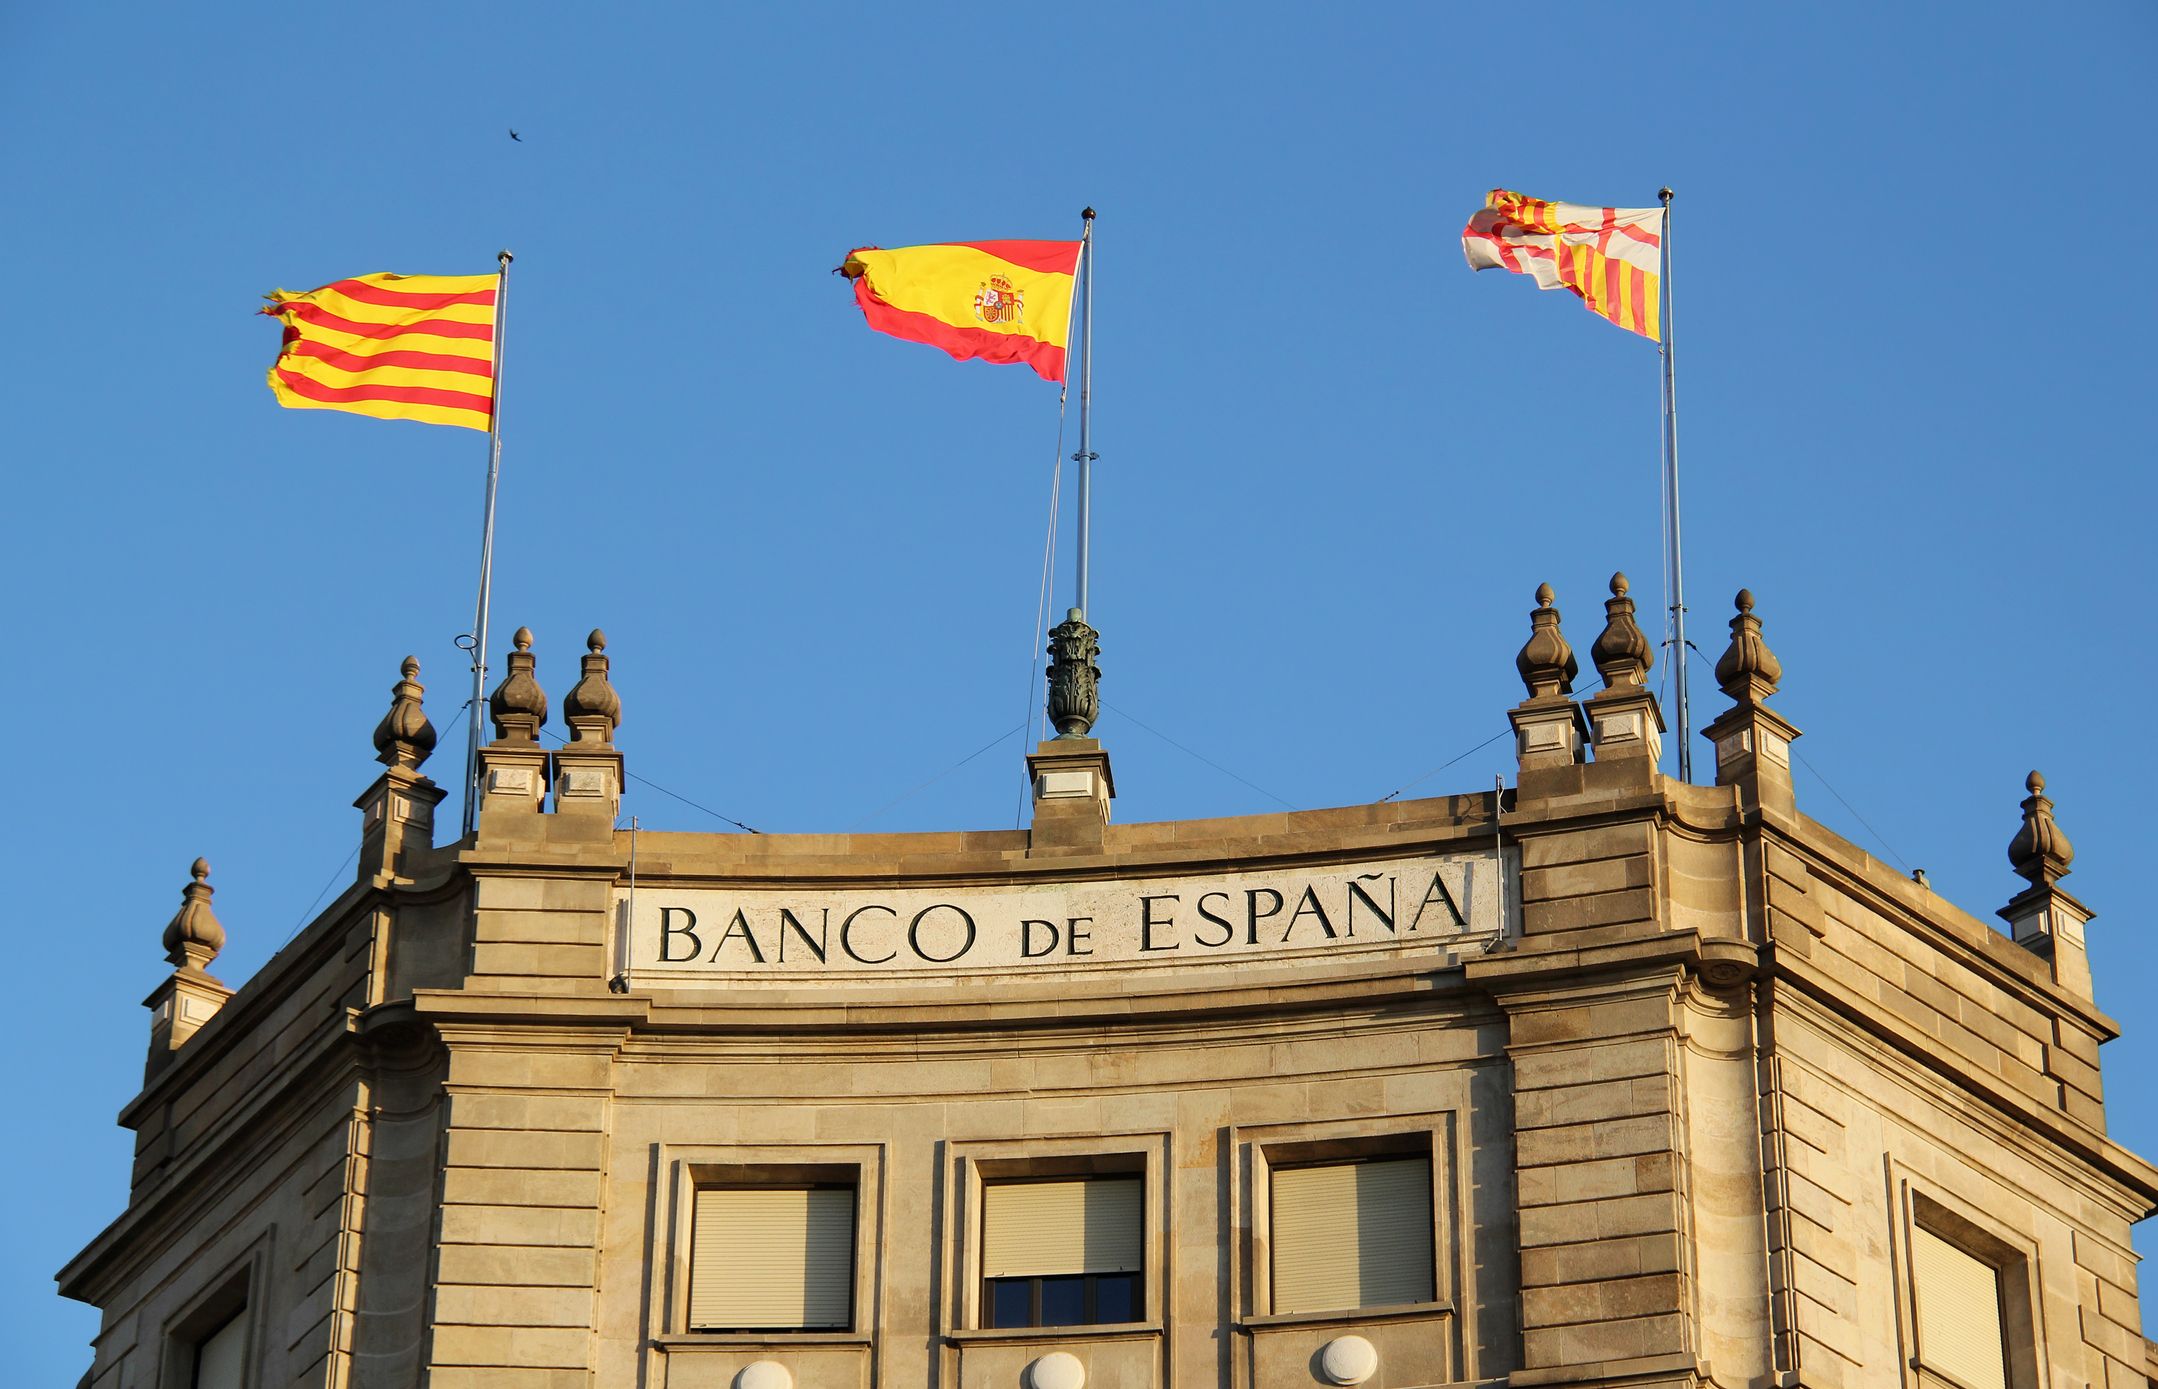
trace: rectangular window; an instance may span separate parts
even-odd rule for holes
[[[244,1306],[196,1343],[193,1350],[189,1389],[244,1389],[246,1339],[246,1311]]]
[[[994,1328],[1115,1324],[1143,1319],[1142,1178],[1121,1176],[999,1182],[983,1186],[982,1276],[984,1325]]]
[[[1273,1168],[1270,1193],[1273,1313],[1313,1312],[1429,1302],[1436,1299],[1431,1164],[1429,1157],[1406,1157]]]
[[[695,1191],[691,1251],[689,1326],[692,1331],[845,1330],[852,1325],[856,1200],[854,1186],[818,1185],[700,1187]]]
[[[1916,1223],[1911,1226],[1914,1299],[1920,1367],[1939,1373],[1970,1389],[2008,1389],[2001,1270]]]

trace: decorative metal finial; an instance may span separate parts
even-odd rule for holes
[[[2008,856],[2015,872],[2037,886],[2049,887],[2069,874],[2074,855],[2073,846],[2054,818],[2052,801],[2044,795],[2045,778],[2034,769],[2026,779],[2027,798],[2022,801],[2022,825],[2008,847]]]
[[[508,674],[489,698],[490,715],[498,741],[536,742],[539,728],[545,723],[549,708],[548,698],[535,679],[536,658],[532,653],[533,635],[529,627],[519,627],[513,635],[513,650],[507,657]]]
[[[422,702],[424,687],[417,682],[421,664],[409,654],[401,663],[401,678],[393,685],[391,706],[374,730],[373,739],[378,762],[415,771],[436,747],[437,735],[426,715]]]
[[[1047,670],[1049,715],[1061,738],[1085,738],[1098,716],[1100,671],[1095,662],[1099,652],[1098,633],[1083,620],[1080,608],[1070,608],[1065,621],[1051,630],[1047,649],[1051,659]]]
[[[606,639],[602,630],[594,629],[587,638],[587,653],[582,659],[582,678],[564,699],[563,714],[573,731],[573,741],[607,743],[620,721],[621,703],[609,680],[610,659],[605,655]]]
[[[1621,572],[1613,575],[1610,581],[1611,598],[1605,602],[1607,616],[1606,625],[1592,647],[1592,660],[1609,689],[1641,686],[1654,659],[1652,646],[1637,624],[1635,602],[1628,596],[1630,586],[1627,577]]]
[[[1722,690],[1741,706],[1758,706],[1777,690],[1782,672],[1781,664],[1762,637],[1762,622],[1753,616],[1754,598],[1749,589],[1740,589],[1734,599],[1736,614],[1730,621],[1731,641],[1715,668],[1716,677]]]
[[[190,867],[191,880],[182,890],[183,903],[164,931],[162,941],[168,960],[178,968],[200,971],[212,961],[225,944],[226,934],[210,905],[214,890],[206,882],[211,868],[206,858],[197,857]]]
[[[1560,629],[1560,613],[1553,605],[1556,594],[1549,583],[1541,583],[1536,590],[1537,608],[1531,611],[1532,633],[1517,656],[1516,665],[1531,700],[1571,694],[1573,679],[1578,675],[1579,662]]]

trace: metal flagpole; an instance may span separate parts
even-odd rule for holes
[[[1076,605],[1083,621],[1089,616],[1089,536],[1091,501],[1091,464],[1097,456],[1090,448],[1091,326],[1094,251],[1091,241],[1095,211],[1090,206],[1082,211],[1084,226],[1081,243],[1083,287],[1081,335],[1081,411],[1078,452],[1072,456],[1079,464],[1076,552]]]
[[[461,837],[470,837],[475,830],[479,785],[479,750],[482,739],[482,719],[485,703],[494,530],[501,453],[500,416],[508,273],[514,256],[507,248],[498,253],[499,274],[493,332],[493,364],[489,462],[486,477],[482,544],[472,652],[473,689],[469,709],[468,751]]]
[[[1677,719],[1679,776],[1683,782],[1692,782],[1692,765],[1688,646],[1685,634],[1685,606],[1683,586],[1675,384],[1675,339],[1671,269],[1671,207],[1675,192],[1667,185],[1658,192],[1664,213],[1660,239],[1661,259],[1663,392],[1665,489],[1666,495],[1665,538],[1671,581],[1670,610],[1673,638],[1673,669]]]

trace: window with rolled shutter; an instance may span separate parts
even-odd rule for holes
[[[982,1276],[988,1278],[1140,1272],[1142,1265],[1141,1179],[1118,1177],[998,1183],[984,1186],[984,1226]]]
[[[1431,1162],[1425,1157],[1379,1159],[1274,1169],[1271,1180],[1272,1311],[1278,1313],[1335,1310],[1433,1301],[1435,1294]]]
[[[701,1187],[695,1194],[691,1258],[689,1326],[693,1330],[794,1330],[847,1329],[852,1323],[856,1191],[850,1187]]]
[[[2006,1352],[2003,1330],[2000,1270],[1919,1225],[1912,1225],[1913,1284],[1920,1366],[1949,1376],[1972,1389],[2007,1389]]]

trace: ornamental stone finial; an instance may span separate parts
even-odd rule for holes
[[[426,715],[422,702],[424,687],[417,682],[421,664],[409,654],[402,662],[400,679],[392,686],[392,704],[374,731],[373,738],[378,760],[386,765],[414,770],[424,763],[436,746],[437,735]]]
[[[1782,672],[1782,665],[1762,637],[1762,622],[1753,616],[1754,598],[1749,589],[1740,589],[1735,598],[1736,615],[1730,620],[1731,641],[1714,670],[1722,691],[1740,705],[1748,707],[1759,705],[1777,690]]]
[[[1606,686],[1612,689],[1641,686],[1654,659],[1652,646],[1637,624],[1635,602],[1628,596],[1630,585],[1626,576],[1621,572],[1613,575],[1610,581],[1611,598],[1605,602],[1607,616],[1606,625],[1592,647],[1592,659]]]
[[[549,708],[548,698],[535,679],[536,658],[532,653],[533,635],[529,627],[519,627],[513,636],[513,649],[507,656],[508,674],[489,698],[489,707],[497,741],[536,743],[539,728],[545,723]]]
[[[2052,801],[2044,795],[2045,778],[2034,769],[2026,779],[2027,798],[2022,801],[2022,824],[2008,847],[2008,856],[2015,872],[2038,887],[2049,887],[2069,874],[2074,855],[2073,846],[2054,818]]]
[[[1064,622],[1050,630],[1047,650],[1051,659],[1047,671],[1049,715],[1061,738],[1085,738],[1098,716],[1100,671],[1095,662],[1099,652],[1098,633],[1083,620],[1081,609],[1071,608]]]
[[[605,654],[606,638],[602,630],[594,629],[587,638],[587,653],[582,659],[582,677],[565,698],[563,709],[565,719],[573,728],[573,741],[607,743],[620,721],[621,705],[619,697],[609,681],[610,660]]]
[[[1531,700],[1570,694],[1579,669],[1578,661],[1560,629],[1560,613],[1553,605],[1556,594],[1549,583],[1541,583],[1535,592],[1537,607],[1531,613],[1532,633],[1517,656],[1516,665]]]
[[[191,866],[191,881],[182,890],[182,905],[163,933],[163,944],[168,961],[182,969],[203,970],[222,949],[227,936],[210,905],[214,890],[206,883],[211,867],[205,858],[198,857]]]

